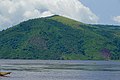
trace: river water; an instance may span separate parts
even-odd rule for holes
[[[0,60],[0,71],[9,72],[13,72],[9,75],[4,77],[0,77],[0,80],[120,80],[120,61],[89,61],[71,60],[66,61],[58,60]]]

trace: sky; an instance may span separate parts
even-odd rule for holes
[[[99,19],[98,23],[105,24],[115,24],[116,26],[116,24],[120,25],[120,0],[80,0],[84,5],[90,8],[93,12],[95,14],[99,17]]]
[[[120,25],[120,4],[120,0],[0,0],[0,30],[6,29],[19,23],[23,21],[25,21],[31,19],[37,18],[50,16],[55,14],[58,15],[64,16],[78,21],[90,24],[109,24]]]

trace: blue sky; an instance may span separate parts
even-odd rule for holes
[[[99,19],[98,23],[107,24],[120,24],[120,23],[118,23],[114,21],[113,22],[113,17],[116,16],[120,16],[120,0],[80,0],[82,3],[83,4],[91,9],[92,12],[96,14],[99,18]]]

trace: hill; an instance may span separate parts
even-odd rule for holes
[[[69,19],[61,16],[56,15],[50,17],[33,19],[26,21],[23,22],[17,25],[6,30],[1,31],[0,34],[0,59],[43,59],[48,60],[46,59],[59,60],[63,59],[68,60],[80,60],[78,59],[85,60],[106,60],[110,59],[115,60],[119,60],[120,58],[120,26],[108,25],[96,25],[86,24]]]

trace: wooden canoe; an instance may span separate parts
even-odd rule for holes
[[[5,76],[11,73],[12,72],[0,72],[0,76]]]

